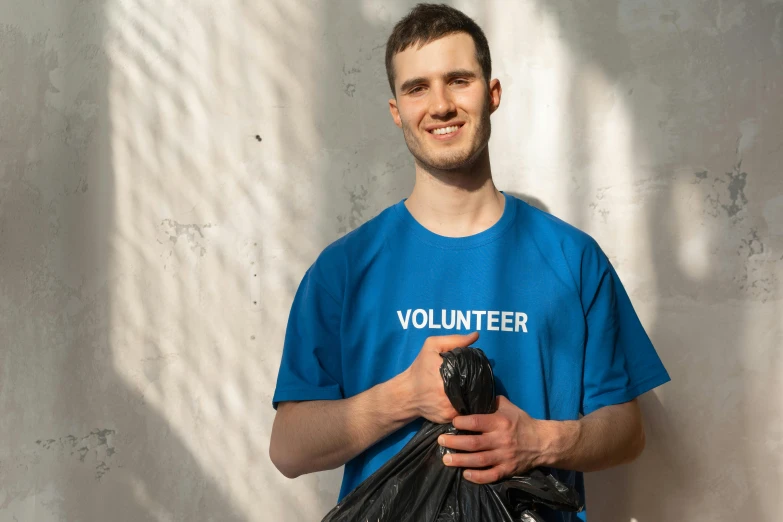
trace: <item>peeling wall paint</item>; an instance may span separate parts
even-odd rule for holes
[[[96,429],[86,436],[80,437],[69,435],[56,439],[36,440],[35,443],[46,450],[61,453],[67,453],[72,456],[77,455],[80,462],[85,463],[85,459],[89,456],[95,461],[95,479],[100,480],[111,468],[111,457],[116,452],[112,441],[115,431],[107,429],[100,430]]]
[[[287,480],[274,470],[266,455],[272,420],[271,402],[288,311],[300,279],[323,247],[409,194],[413,182],[411,157],[389,115],[383,48],[391,27],[415,2],[199,1],[173,4],[145,0],[60,3],[10,0],[0,7],[0,521],[319,520],[333,505],[340,485],[340,470]],[[503,84],[502,106],[493,116],[492,159],[497,185],[593,234],[613,261],[674,381],[643,398],[649,446],[637,463],[586,476],[592,521],[613,522],[664,520],[778,520],[783,507],[783,365],[781,361],[783,280],[783,1],[683,2],[538,0],[498,2],[453,1],[483,25],[492,46],[494,74]]]

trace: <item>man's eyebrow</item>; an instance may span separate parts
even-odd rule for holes
[[[420,83],[425,83],[427,78],[421,77],[416,77],[405,81],[401,86],[400,89],[401,92],[405,92],[410,88]]]
[[[465,69],[460,69],[451,71],[445,75],[445,78],[449,80],[456,78],[470,78],[472,79],[477,77],[477,74],[475,72]]]
[[[473,79],[477,78],[477,74],[475,72],[465,69],[459,69],[450,71],[444,75],[444,79],[449,80],[457,78],[469,78]],[[404,81],[400,88],[400,92],[404,92],[418,84],[427,82],[427,78],[423,77],[417,77]]]

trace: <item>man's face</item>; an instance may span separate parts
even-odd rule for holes
[[[486,148],[490,134],[490,115],[499,105],[501,92],[499,82],[494,79],[487,85],[476,57],[474,42],[467,33],[456,33],[431,42],[419,49],[415,45],[393,56],[395,76],[396,98],[389,100],[391,114],[396,124],[402,128],[406,144],[418,163],[427,168],[450,170],[469,167]]]

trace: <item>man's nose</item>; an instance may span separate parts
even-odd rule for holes
[[[429,108],[429,113],[431,117],[437,117],[442,118],[452,115],[457,109],[451,94],[446,86],[434,87],[431,88],[431,96]]]

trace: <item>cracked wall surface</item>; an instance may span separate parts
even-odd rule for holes
[[[266,456],[273,415],[271,402],[289,307],[300,279],[323,247],[409,194],[413,180],[411,157],[389,115],[383,48],[391,27],[415,3],[407,0],[165,2],[122,0],[59,2],[8,0],[0,4],[0,521],[318,521],[334,504],[342,475],[339,470],[287,480],[277,473]],[[660,0],[472,2],[452,1],[484,26],[493,52],[493,74],[504,86],[501,107],[492,117],[491,157],[497,185],[583,229],[597,238],[616,268],[674,381],[643,397],[648,447],[637,463],[586,476],[591,520],[605,522],[749,520],[777,521],[783,508],[783,367],[779,348],[783,339],[783,6],[780,0],[671,2]]]

